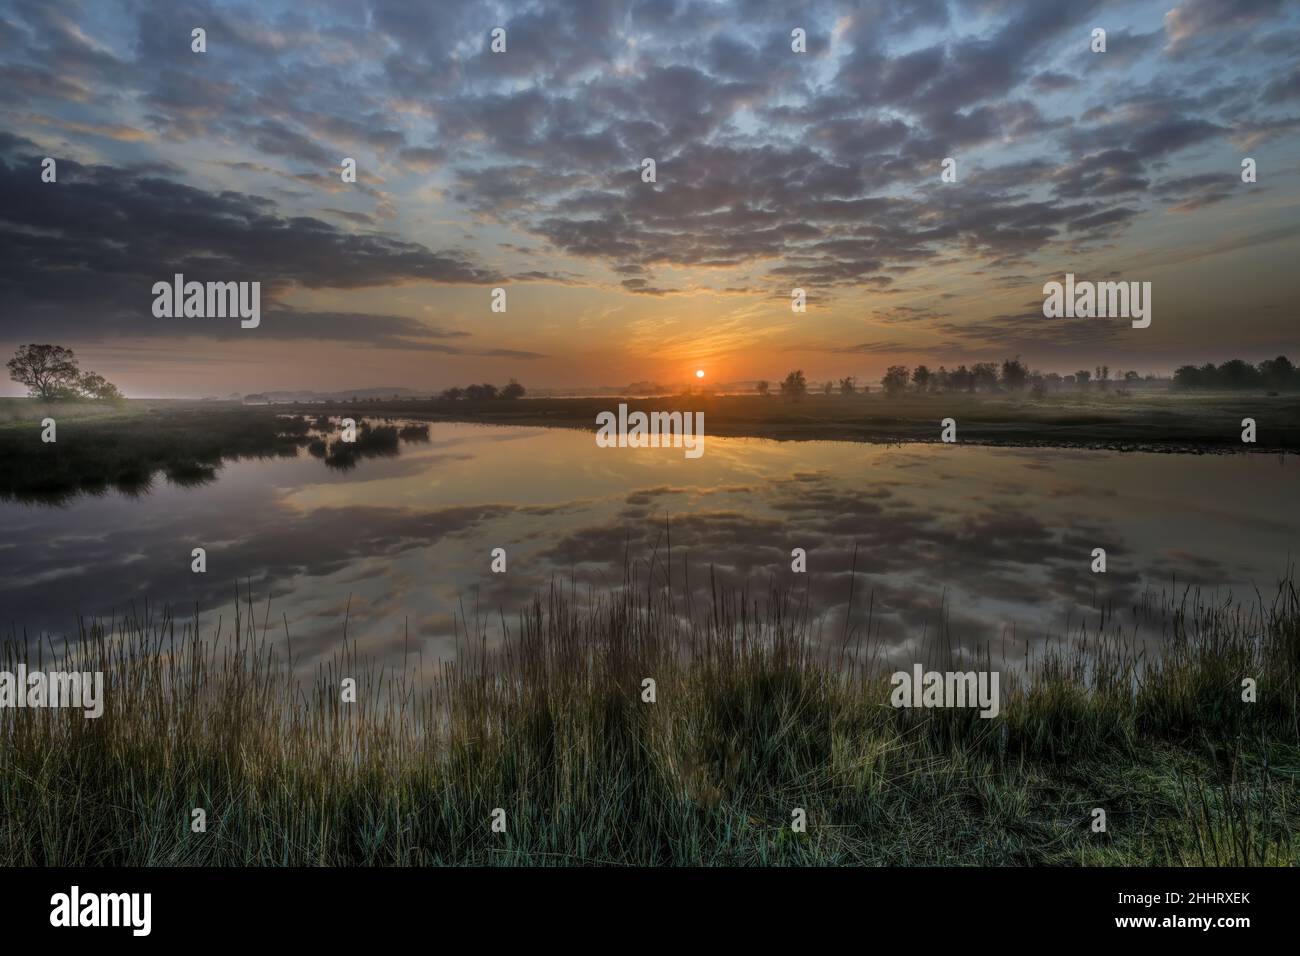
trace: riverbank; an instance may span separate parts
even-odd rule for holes
[[[943,418],[954,418],[958,443],[1006,446],[1036,446],[1192,453],[1269,452],[1300,453],[1300,396],[1230,393],[1116,395],[1099,393],[1085,395],[1075,393],[1036,400],[1025,397],[956,394],[889,396],[883,394],[810,396],[799,402],[754,395],[726,396],[682,396],[646,399],[590,398],[550,398],[484,401],[411,400],[281,406],[286,410],[313,413],[346,414],[349,410],[434,421],[441,420],[596,430],[596,416],[625,402],[631,411],[703,411],[706,436],[766,438],[779,441],[938,442]],[[1256,421],[1256,443],[1242,443],[1242,419]]]
[[[103,718],[67,711],[0,711],[0,866],[622,864],[1289,866],[1300,862],[1300,604],[1292,581],[1247,607],[1181,600],[1155,626],[1166,636],[1158,659],[1132,654],[1124,635],[1108,630],[1035,656],[1022,676],[988,657],[956,660],[940,638],[922,653],[927,668],[1002,671],[1000,714],[983,720],[973,708],[903,709],[890,706],[889,668],[911,664],[857,636],[818,651],[806,612],[786,595],[755,603],[723,591],[690,616],[672,591],[628,580],[585,609],[558,587],[521,609],[503,646],[489,649],[475,624],[460,643],[457,660],[421,683],[366,661],[350,641],[307,687],[290,677],[291,634],[267,631],[249,604],[224,635],[201,635],[165,617],[91,630],[63,661],[44,660],[44,668],[106,672]],[[0,643],[0,671],[34,659],[35,649],[11,638]]]

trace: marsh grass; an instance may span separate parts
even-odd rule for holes
[[[360,420],[354,443],[326,439],[338,429],[330,418],[281,413],[269,408],[150,408],[131,416],[76,417],[70,405],[66,417],[57,406],[48,406],[57,421],[57,442],[41,442],[39,419],[0,427],[0,499],[51,505],[66,504],[82,494],[105,494],[112,490],[133,496],[149,493],[160,478],[176,486],[193,487],[213,482],[225,461],[295,457],[302,446],[331,468],[352,469],[363,459],[398,456],[402,442],[428,442],[428,424],[409,424],[403,427]]]
[[[349,636],[311,679],[300,678],[288,626],[238,606],[233,629],[201,636],[197,622],[141,615],[108,627],[94,623],[61,653],[11,637],[0,646],[0,667],[103,670],[111,686],[99,721],[69,711],[0,710],[0,862],[6,865],[839,864],[1294,864],[1300,851],[1300,726],[1300,601],[1290,580],[1250,606],[1203,605],[1193,593],[1144,608],[1162,630],[1159,656],[1138,652],[1132,637],[1109,625],[1041,648],[1015,669],[962,653],[944,632],[929,642],[928,667],[1001,668],[1002,717],[983,721],[974,710],[899,710],[888,706],[890,655],[866,630],[828,637],[796,594],[714,590],[707,607],[692,606],[681,586],[628,571],[620,587],[587,596],[557,583],[510,621],[461,620],[454,661],[387,667],[365,658]],[[1241,703],[1241,677],[1258,679],[1259,703]],[[340,703],[341,678],[357,679],[357,703]],[[491,833],[490,814],[499,806],[507,813],[507,833]],[[189,832],[194,807],[207,809],[207,833]],[[1107,833],[1090,832],[1093,807],[1107,809]],[[791,810],[807,810],[808,833],[791,832]],[[642,680],[657,681],[657,702],[641,702]]]

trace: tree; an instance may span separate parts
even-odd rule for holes
[[[910,375],[906,366],[896,365],[889,367],[882,378],[881,383],[887,393],[891,395],[896,395],[904,391],[908,383]]]
[[[526,393],[525,387],[512,377],[508,384],[501,390],[501,397],[510,400],[514,400],[523,397]]]
[[[465,392],[466,398],[471,401],[485,401],[494,399],[498,397],[498,389],[493,385],[488,383],[484,383],[480,385],[470,385],[466,387]]]
[[[1297,380],[1295,368],[1286,356],[1279,356],[1274,359],[1262,361],[1258,367],[1259,374],[1265,385],[1271,388],[1289,388],[1300,384]]]
[[[46,401],[73,396],[80,376],[77,359],[71,349],[49,344],[31,344],[20,347],[7,364],[12,380],[27,387],[31,396]]]
[[[994,390],[998,381],[998,366],[993,362],[976,363],[972,368],[973,384],[976,389]]]
[[[831,380],[827,380],[823,386],[823,393],[828,396],[833,394],[834,390],[834,382]]]
[[[807,381],[801,369],[789,373],[780,384],[781,395],[788,400],[799,401],[807,394]]]
[[[1124,373],[1124,380],[1126,383],[1137,382],[1140,378],[1139,373],[1135,370],[1129,370]]]
[[[919,392],[924,392],[928,390],[933,379],[932,374],[926,365],[919,365],[912,371],[912,381]]]
[[[450,387],[442,392],[440,398],[447,401],[458,401],[464,396],[464,390],[459,387]]]
[[[114,402],[122,400],[123,396],[118,387],[106,380],[102,375],[92,372],[86,372],[79,377],[76,387],[83,397],[92,401],[105,402]]]
[[[840,379],[839,387],[841,394],[848,395],[856,394],[856,378],[851,376]]]
[[[1087,389],[1092,373],[1084,368],[1075,372],[1075,379],[1081,388]]]
[[[770,393],[770,384],[765,380],[759,380],[756,385],[757,393],[763,397],[768,397]]]
[[[1028,371],[1020,360],[1018,355],[1014,359],[1004,360],[1001,369],[1001,385],[1008,390],[1017,391],[1025,387],[1028,377]]]
[[[1235,389],[1251,387],[1259,384],[1259,373],[1254,366],[1240,359],[1234,359],[1220,365],[1217,371],[1217,384],[1221,387]]]

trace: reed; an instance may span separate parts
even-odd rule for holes
[[[1002,716],[985,721],[969,710],[901,710],[889,706],[888,671],[911,664],[873,641],[871,627],[828,637],[798,594],[714,590],[706,605],[693,604],[660,566],[649,575],[629,569],[621,585],[595,595],[556,583],[508,621],[461,620],[454,661],[394,664],[368,659],[345,632],[338,650],[305,677],[286,624],[258,621],[251,601],[237,606],[233,628],[203,633],[198,621],[143,613],[111,624],[87,623],[78,639],[59,649],[12,635],[0,644],[0,669],[102,670],[109,686],[104,717],[89,721],[70,711],[0,710],[0,862],[5,865],[882,864],[1289,865],[1300,859],[1300,716],[1300,600],[1290,579],[1252,604],[1207,604],[1191,591],[1144,607],[1161,649],[1154,655],[1110,621],[1040,648],[1014,666],[964,651],[942,630],[926,650],[929,665],[1002,669]],[[1258,680],[1258,703],[1241,702],[1241,678]],[[357,679],[356,703],[339,700],[343,677]],[[207,833],[190,832],[191,810],[206,809]],[[1107,832],[1090,831],[1093,807],[1107,810]],[[792,809],[807,810],[808,831],[791,832]],[[506,811],[506,833],[489,828],[495,807]],[[643,679],[655,679],[657,702],[642,702]]]

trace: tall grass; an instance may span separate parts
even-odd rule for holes
[[[398,668],[365,659],[350,639],[307,680],[296,676],[292,635],[256,621],[251,604],[237,609],[233,632],[201,635],[197,621],[140,618],[91,627],[60,653],[12,637],[0,646],[0,668],[103,670],[110,684],[103,718],[86,721],[78,711],[0,710],[0,862],[6,865],[707,864],[1292,864],[1300,854],[1300,717],[1300,601],[1290,581],[1252,606],[1206,606],[1190,597],[1154,609],[1166,626],[1160,655],[1146,655],[1114,628],[1054,645],[1003,671],[1002,716],[984,721],[972,710],[900,710],[889,707],[888,671],[911,666],[860,634],[821,635],[808,607],[791,594],[714,590],[708,606],[694,606],[683,588],[627,572],[622,586],[591,596],[557,584],[536,598],[490,642],[485,620],[462,621],[454,661]],[[925,656],[930,667],[983,668],[940,634]],[[1258,680],[1258,703],[1241,702],[1241,679]],[[343,677],[357,680],[357,703],[339,700]],[[1107,832],[1090,830],[1094,807],[1107,810]],[[207,832],[191,832],[191,810],[207,812]],[[790,829],[793,809],[807,811],[807,833]],[[493,809],[505,810],[506,833],[490,830]],[[643,679],[656,680],[656,702],[642,702]]]

